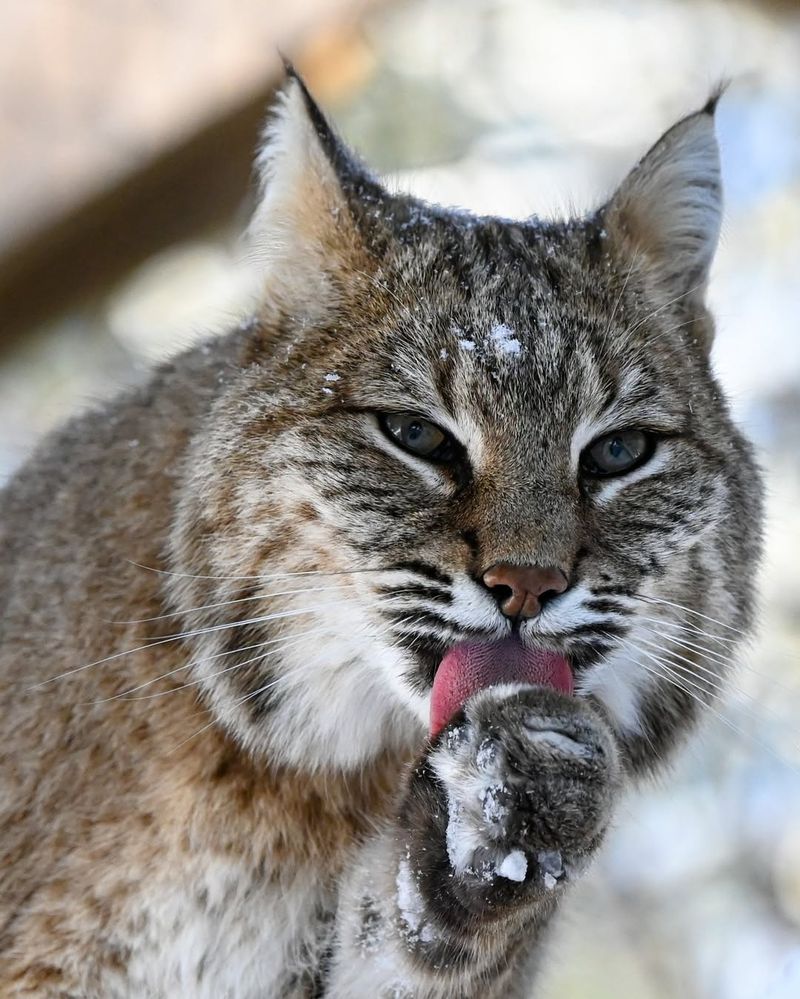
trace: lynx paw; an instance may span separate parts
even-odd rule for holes
[[[606,724],[586,702],[538,687],[490,687],[467,702],[463,717],[445,731],[432,752],[430,763],[446,794],[447,815],[446,842],[448,860],[455,874],[470,881],[493,883],[499,879],[553,889],[570,877],[595,848],[606,826],[617,782],[618,766],[614,739]]]

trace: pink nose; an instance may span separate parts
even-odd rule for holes
[[[568,581],[564,571],[555,567],[523,566],[500,563],[489,568],[483,575],[483,583],[493,592],[504,615],[513,618],[532,618],[539,614],[542,604],[551,597],[563,593],[568,587]]]

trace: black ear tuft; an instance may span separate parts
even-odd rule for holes
[[[291,61],[281,53],[283,63],[288,83],[293,81],[297,86],[302,97],[306,113],[320,145],[331,164],[341,183],[345,186],[357,179],[372,179],[368,170],[348,148],[340,138],[313,97],[306,83]]]
[[[724,78],[717,82],[710,95],[706,103],[701,110],[714,117],[719,101],[725,94],[731,82],[730,79]]]

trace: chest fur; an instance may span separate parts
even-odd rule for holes
[[[141,911],[132,914],[131,925],[139,929],[122,995],[180,999],[260,999],[266,996],[299,997],[308,995],[327,947],[335,909],[335,892],[325,885],[325,880],[306,870],[286,878],[277,870],[264,877],[264,873],[231,860],[217,859],[178,878],[170,877],[150,886],[141,901]]]
[[[328,947],[336,909],[338,884],[358,843],[392,802],[399,777],[398,762],[375,769],[372,782],[331,776],[312,778],[299,772],[257,767],[228,745],[184,800],[186,805],[166,835],[172,860],[162,857],[128,914],[133,945],[124,995],[196,999],[262,999],[266,996],[299,997],[313,995],[313,985]]]

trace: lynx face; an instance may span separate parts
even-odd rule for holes
[[[247,745],[302,764],[356,766],[385,747],[415,739],[428,718],[433,679],[445,654],[460,643],[508,639],[568,659],[579,695],[593,697],[605,709],[635,768],[657,763],[717,691],[730,629],[748,626],[759,541],[759,482],[748,448],[733,426],[708,363],[713,327],[702,300],[720,219],[719,170],[712,105],[679,123],[649,152],[605,206],[586,218],[565,223],[478,218],[387,193],[339,143],[298,80],[291,81],[262,153],[263,194],[252,229],[266,270],[261,311],[247,334],[242,367],[224,374],[226,389],[186,470],[184,498],[172,542],[178,576],[172,595],[187,621],[197,631],[195,667],[207,697],[231,732]],[[718,671],[696,661],[698,646],[720,653]],[[535,593],[516,581],[526,566],[543,582]]]

